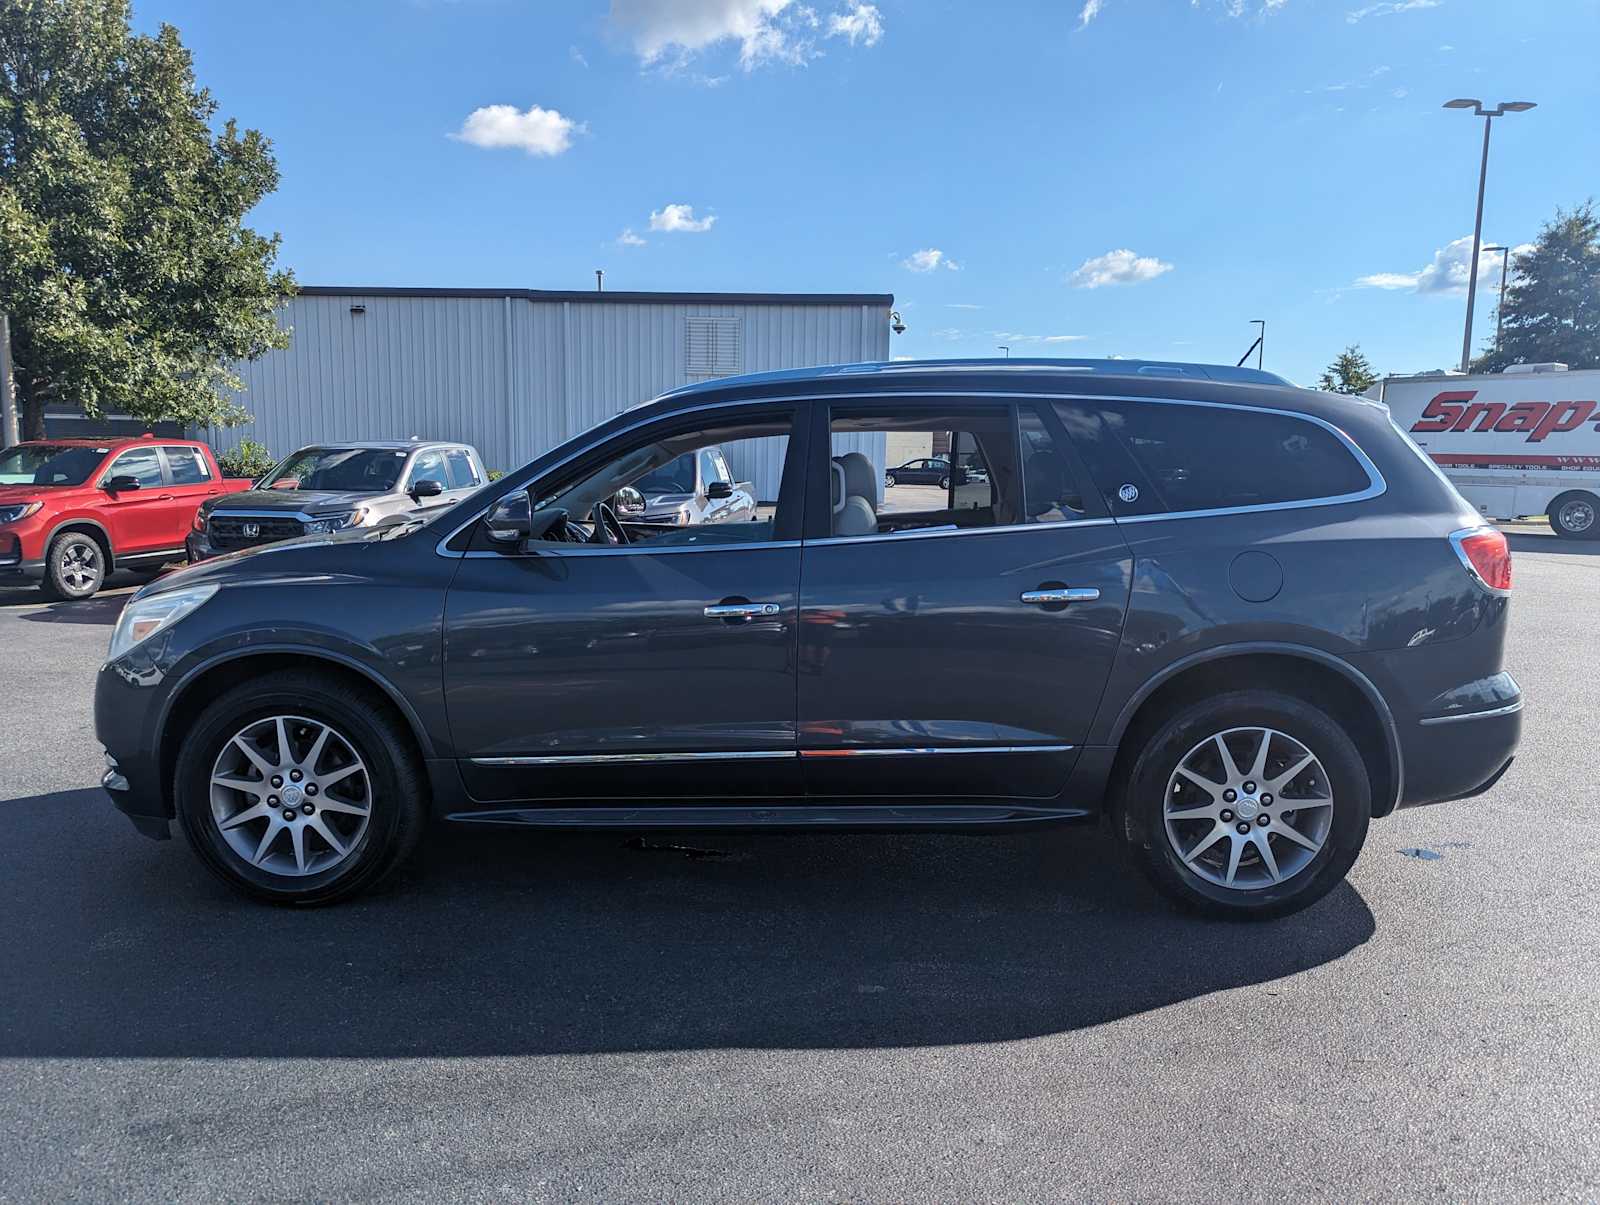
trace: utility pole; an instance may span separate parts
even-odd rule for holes
[[[15,393],[9,318],[8,313],[0,312],[0,447],[9,447],[20,442]]]

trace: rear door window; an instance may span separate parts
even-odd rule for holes
[[[1362,492],[1372,484],[1366,470],[1334,432],[1308,419],[1284,413],[1229,406],[1155,401],[1083,400],[1056,402],[1056,410],[1113,514],[1129,515],[1204,511],[1332,499]]]
[[[164,450],[174,485],[187,485],[202,484],[210,480],[210,470],[202,454],[196,448],[187,446],[166,446]]]
[[[447,449],[444,454],[446,460],[449,478],[449,488],[454,489],[470,488],[481,484],[476,470],[468,453],[462,449]]]

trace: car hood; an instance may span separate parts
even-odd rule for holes
[[[373,528],[354,528],[337,533],[306,536],[226,553],[158,577],[136,593],[136,597],[146,597],[173,589],[206,583],[227,584],[248,581],[362,577],[363,571],[362,553],[412,532],[413,528],[409,523]]]
[[[5,505],[37,500],[60,491],[86,488],[81,486],[44,486],[29,484],[0,484],[0,505]]]
[[[253,489],[222,496],[208,508],[211,512],[232,510],[255,512],[316,513],[353,509],[385,494],[372,492]]]

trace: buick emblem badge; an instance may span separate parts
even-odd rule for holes
[[[1136,502],[1139,496],[1139,490],[1133,483],[1125,483],[1118,489],[1118,497],[1122,502],[1130,504]]]

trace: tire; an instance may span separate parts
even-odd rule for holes
[[[1371,785],[1365,763],[1349,735],[1335,719],[1300,698],[1265,690],[1239,690],[1188,705],[1163,721],[1139,752],[1116,810],[1117,830],[1133,860],[1163,895],[1194,912],[1229,919],[1269,919],[1293,913],[1321,899],[1345,877],[1364,844],[1371,813]],[[1269,761],[1261,782],[1248,778],[1259,749],[1253,732],[1270,732]],[[1314,761],[1279,784],[1284,799],[1265,788],[1309,752]],[[1223,734],[1240,776],[1236,781],[1225,771],[1215,741]],[[1179,771],[1180,764],[1212,785],[1206,788]],[[1271,867],[1259,851],[1262,842],[1271,854]],[[1247,837],[1237,831],[1240,824],[1250,825]],[[1303,804],[1298,808],[1282,806],[1290,800]],[[1247,782],[1255,794],[1242,793]]]
[[[46,554],[45,574],[39,586],[47,598],[60,601],[71,601],[89,598],[101,588],[107,575],[108,559],[105,550],[94,538],[81,532],[66,532],[55,537]]]
[[[892,488],[896,486],[896,477],[893,472],[886,474],[885,481],[886,488]]]
[[[948,491],[950,484],[950,479],[948,476],[944,476],[939,479],[938,487],[942,490]]]
[[[1547,513],[1547,517],[1553,530],[1560,536],[1568,539],[1591,540],[1600,539],[1600,498],[1586,491],[1574,490],[1560,495],[1553,500]]]
[[[347,898],[371,887],[409,856],[424,828],[426,811],[425,775],[411,736],[376,695],[328,675],[302,671],[279,671],[242,683],[211,702],[184,734],[176,766],[176,812],[187,841],[207,868],[232,887],[255,898],[279,904],[320,905]],[[294,782],[279,774],[276,789],[268,773],[286,761],[306,776]],[[233,782],[250,782],[249,790],[213,785],[214,772]],[[274,756],[285,736],[291,749],[289,758]],[[312,757],[321,727],[331,732]],[[283,736],[278,736],[277,718],[284,717]],[[329,784],[312,792],[317,780]],[[224,833],[223,821],[236,820]]]

